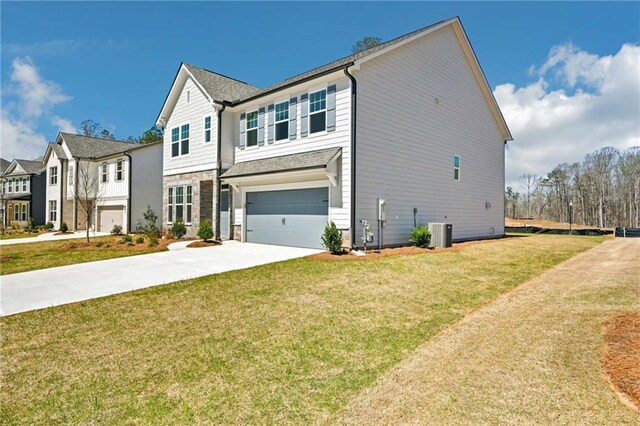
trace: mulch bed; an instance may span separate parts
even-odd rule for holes
[[[127,242],[121,242],[121,238],[115,239],[101,239],[92,237],[89,243],[82,239],[75,239],[66,241],[55,248],[60,251],[77,250],[87,251],[108,249],[110,250],[133,251],[141,251],[150,249],[147,238],[144,243],[135,243],[135,237],[132,246]],[[158,245],[154,248],[160,251],[170,244],[178,240],[173,239],[158,239]],[[99,247],[98,243],[102,243]]]
[[[215,241],[210,240],[212,241],[195,241],[186,246],[189,248],[193,248],[210,247],[221,245],[222,243]]]
[[[603,369],[606,377],[624,403],[636,412],[640,412],[640,312],[633,311],[619,314],[610,319],[604,326],[603,335],[605,342],[605,346],[602,358]]]

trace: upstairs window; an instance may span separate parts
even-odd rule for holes
[[[22,192],[27,192],[27,182],[28,178],[24,177],[23,179],[22,177]]]
[[[179,131],[181,130],[177,127],[172,129],[171,134],[171,157],[175,157],[179,156],[179,143],[180,137]]]
[[[326,90],[323,90],[309,94],[309,111],[310,129],[310,133],[315,133],[323,131],[326,129]]]
[[[204,117],[204,143],[208,143],[211,142],[211,116],[208,116]]]
[[[253,146],[257,146],[258,140],[258,111],[254,111],[246,114],[246,146],[249,147]]]
[[[117,160],[115,164],[116,164],[115,171],[115,180],[118,181],[122,181],[124,177],[123,166],[123,161],[121,160]]]
[[[50,185],[57,185],[58,181],[58,170],[57,166],[53,167],[50,167],[49,172],[49,181]]]
[[[275,141],[286,139],[288,139],[289,135],[289,101],[286,101],[275,105]]]
[[[181,155],[185,155],[189,154],[189,134],[190,130],[189,128],[189,124],[186,124],[181,126],[181,138],[180,142],[181,150],[180,148]]]
[[[107,163],[103,163],[101,166],[101,183],[107,183],[108,181],[108,165]]]
[[[173,128],[171,132],[171,157],[175,157],[189,154],[189,141],[190,127],[188,123],[179,127]]]
[[[6,192],[11,193],[13,192],[13,179],[9,179],[8,182],[8,191]]]
[[[458,181],[459,179],[460,181],[460,156],[458,155],[454,155],[454,180]]]

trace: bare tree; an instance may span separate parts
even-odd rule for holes
[[[77,205],[86,216],[86,239],[88,243],[90,239],[90,231],[93,216],[97,208],[98,203],[102,200],[103,196],[99,183],[97,166],[88,161],[77,160],[77,178],[75,196]]]
[[[524,200],[526,204],[527,218],[531,218],[531,198],[533,194],[537,189],[538,179],[536,175],[530,174],[523,174],[520,178],[520,184],[524,191]]]

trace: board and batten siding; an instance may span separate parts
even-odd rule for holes
[[[164,171],[164,176],[214,169],[216,162],[216,141],[217,117],[216,112],[206,97],[190,77],[188,78],[181,92],[178,100],[166,124],[163,141]],[[171,137],[172,129],[189,123],[189,154],[171,157]],[[207,114],[211,116],[211,142],[204,143],[204,118]]]
[[[503,235],[504,231],[504,142],[496,122],[452,28],[446,27],[362,64],[361,69],[354,72],[358,85],[358,101],[356,177],[356,221],[365,219],[371,223],[374,236],[378,236],[377,207],[379,198],[386,199],[386,226],[382,229],[384,245],[408,244],[414,222],[413,209],[417,207],[417,218],[420,223],[453,223],[453,239],[468,239]],[[460,181],[454,181],[453,156],[460,155]],[[356,236],[360,237],[360,229],[357,224]]]
[[[92,163],[92,168],[97,174],[100,188],[99,190],[100,198],[104,199],[115,198],[126,198],[128,195],[129,161],[128,157],[124,156],[123,157],[111,158],[107,160],[99,161]],[[119,181],[116,181],[116,164],[120,159],[123,163],[123,179]],[[106,183],[102,183],[102,168],[103,164],[106,164],[108,169],[108,179]]]
[[[349,228],[350,196],[350,130],[351,117],[350,113],[351,93],[350,82],[341,71],[323,78],[314,80],[308,84],[297,86],[238,108],[234,111],[232,120],[233,126],[230,130],[233,134],[235,158],[236,163],[338,147],[342,148],[341,157],[339,161],[338,186],[331,188],[331,201],[329,211],[329,218],[336,223],[337,227],[345,230]],[[295,139],[287,139],[279,141],[268,142],[268,120],[265,112],[264,133],[265,143],[261,146],[238,148],[240,114],[256,110],[262,107],[267,111],[268,105],[288,100],[293,97],[297,98],[296,110],[297,114],[296,126],[297,130]],[[305,137],[301,136],[301,108],[300,96],[304,94],[327,88],[331,84],[336,84],[336,126],[335,131],[329,132],[325,131],[313,134],[309,134]],[[234,225],[243,224],[244,207],[243,202],[244,196],[234,193]],[[296,189],[295,181],[290,183],[282,185],[281,189]],[[223,120],[223,134],[225,134],[225,120],[227,116]]]
[[[132,231],[139,220],[144,225],[144,219],[143,214],[147,209],[147,205],[151,208],[159,218],[156,226],[161,226],[163,208],[162,204],[163,190],[163,173],[162,169],[163,149],[163,144],[159,143],[142,147],[131,151],[132,163],[132,182],[131,209]]]
[[[45,223],[49,222],[50,215],[49,204],[49,200],[54,200],[57,204],[57,221],[52,221],[55,229],[59,229],[61,218],[61,201],[60,197],[61,193],[61,187],[64,183],[63,174],[67,171],[62,169],[62,163],[56,155],[55,151],[51,150],[46,166],[46,182]],[[57,184],[53,185],[50,184],[50,167],[57,167],[57,175],[58,177]]]

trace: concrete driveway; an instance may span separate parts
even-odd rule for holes
[[[228,241],[221,246],[170,251],[66,266],[8,275],[0,277],[0,316],[8,315],[100,297],[182,280],[306,256],[320,252],[319,250]]]

